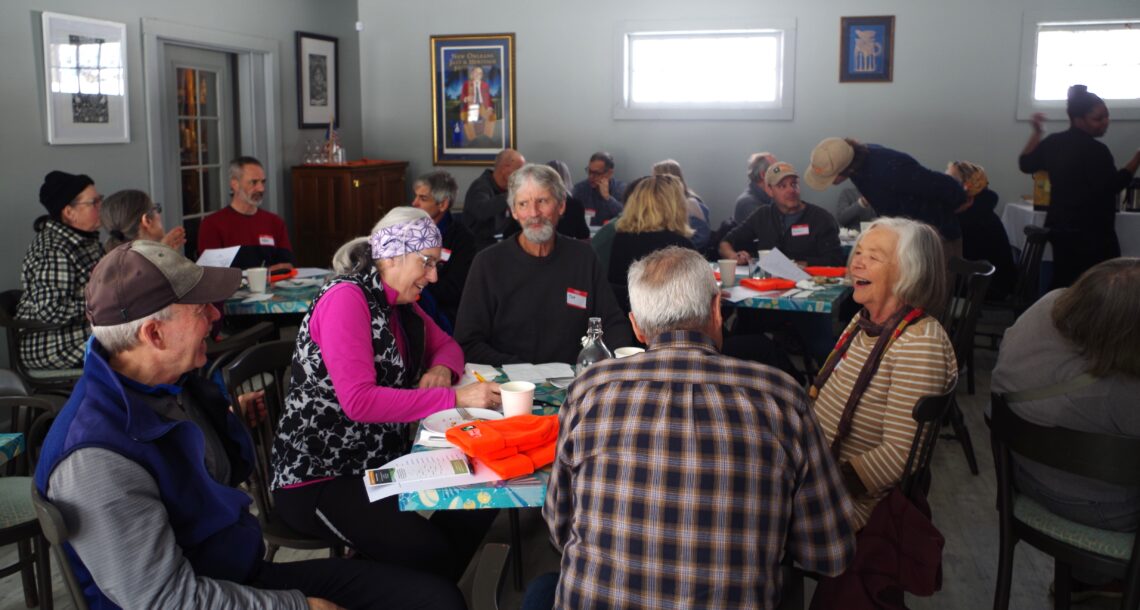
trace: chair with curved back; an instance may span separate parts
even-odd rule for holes
[[[987,309],[1007,310],[1011,315],[1010,321],[1003,325],[986,323],[982,329],[976,330],[976,334],[989,340],[987,344],[980,346],[986,349],[997,350],[1005,329],[1022,313],[1037,300],[1040,294],[1040,280],[1042,259],[1050,234],[1050,230],[1040,227],[1029,225],[1024,228],[1026,239],[1017,263],[1017,273],[1014,287],[1010,295],[1005,301],[997,303],[987,303]]]
[[[953,256],[948,262],[949,282],[949,300],[940,320],[953,345],[960,375],[965,374],[967,381],[967,389],[970,394],[975,392],[974,338],[977,322],[988,286],[995,272],[995,266],[987,261],[969,261]],[[972,474],[977,475],[979,471],[970,436],[961,409],[953,398],[947,415],[954,432],[953,437],[960,441]]]
[[[38,396],[29,395],[26,387],[14,372],[0,368],[0,412],[9,418],[12,432],[21,434],[25,442],[26,452],[16,456],[2,467],[3,474],[0,478],[0,546],[17,544],[17,563],[0,568],[0,579],[20,572],[26,606],[31,607],[41,604],[44,609],[49,610],[53,607],[50,562],[47,546],[31,502],[32,473],[46,429],[42,418],[53,417],[58,408],[58,404]]]
[[[235,413],[240,413],[238,398],[241,394],[264,389],[268,414],[257,426],[250,429],[254,442],[255,463],[249,483],[258,511],[258,515],[266,545],[266,560],[271,561],[280,547],[308,550],[330,549],[331,555],[338,556],[342,554],[340,545],[304,535],[291,528],[275,514],[269,484],[271,479],[270,460],[277,423],[283,413],[290,378],[294,345],[292,341],[280,340],[254,345],[239,355],[223,369],[223,376]],[[248,425],[244,417],[239,418]]]
[[[201,373],[208,379],[220,371],[235,358],[247,349],[276,333],[276,327],[268,321],[261,321],[221,340],[207,343],[207,354],[208,365],[201,369]]]
[[[1140,607],[1140,539],[1135,532],[1121,532],[1099,529],[1060,517],[1032,499],[1017,492],[1013,478],[1014,461],[1011,454],[1075,475],[1127,487],[1140,487],[1140,439],[1078,431],[1061,427],[1043,426],[1027,421],[1012,411],[1004,395],[993,393],[991,397],[991,414],[990,425],[997,473],[1000,538],[997,582],[994,597],[994,610],[1003,610],[1009,607],[1014,552],[1017,542],[1024,541],[1054,558],[1055,608],[1069,608],[1072,568],[1076,567],[1122,579],[1125,585],[1121,608],[1135,609]]]
[[[65,369],[57,370],[31,369],[24,363],[20,351],[21,338],[25,333],[59,329],[61,325],[16,318],[18,306],[23,291],[18,288],[0,292],[0,326],[5,327],[9,366],[35,394],[52,393],[68,395],[82,373],[82,369]]]

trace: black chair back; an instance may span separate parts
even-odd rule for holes
[[[207,356],[209,364],[200,371],[204,377],[209,378],[228,364],[235,358],[247,349],[276,333],[276,329],[273,324],[267,321],[261,321],[220,341],[208,343],[207,348]]]
[[[972,358],[976,325],[989,284],[995,272],[995,266],[987,261],[970,261],[952,256],[948,263],[949,281],[949,296],[947,305],[940,319],[953,345],[960,369],[964,368]]]
[[[53,392],[67,395],[78,380],[78,375],[57,377],[40,377],[32,375],[23,360],[20,351],[21,336],[28,332],[58,329],[61,325],[17,318],[18,307],[23,291],[18,288],[0,292],[0,323],[5,329],[9,366],[24,382],[27,386],[36,392]]]
[[[55,557],[57,565],[62,572],[65,583],[74,605],[77,610],[88,610],[88,606],[81,587],[75,575],[63,546],[70,538],[70,532],[62,515],[56,507],[43,497],[33,483],[31,492],[33,504],[39,524],[44,536],[50,544],[51,554]]]
[[[1026,239],[1017,264],[1017,276],[1011,297],[1011,301],[1015,314],[1019,315],[1033,303],[1037,300],[1040,290],[1039,282],[1042,257],[1050,235],[1050,230],[1040,227],[1029,225],[1024,228]]]
[[[1008,608],[1012,578],[1013,548],[1021,539],[1055,558],[1057,607],[1068,607],[1071,567],[1076,566],[1125,580],[1125,589],[1121,608],[1138,608],[1140,602],[1140,536],[1134,536],[1130,560],[1124,561],[1095,553],[1054,538],[1014,517],[1015,490],[1012,454],[1068,473],[1117,485],[1131,487],[1140,487],[1140,438],[1086,432],[1053,426],[1044,426],[1028,421],[1012,411],[1004,394],[992,393],[990,427],[997,474],[1000,533],[999,565],[994,607],[1000,609]]]
[[[906,474],[901,482],[903,493],[912,499],[916,490],[920,490],[924,493],[929,491],[931,480],[930,466],[935,446],[942,425],[952,404],[957,385],[956,378],[947,390],[941,394],[925,396],[919,399],[912,411],[912,417],[918,424],[904,470]]]

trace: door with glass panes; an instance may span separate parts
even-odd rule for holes
[[[165,136],[164,182],[166,191],[163,195],[164,220],[169,228],[181,224],[187,231],[186,255],[194,260],[200,254],[197,250],[198,230],[204,217],[229,204],[228,162],[235,156],[235,135],[238,131],[234,81],[234,55],[226,53],[173,45],[166,45],[164,77],[163,108]]]

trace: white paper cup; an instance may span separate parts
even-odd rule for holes
[[[249,285],[250,292],[255,293],[265,293],[266,287],[268,272],[267,268],[263,267],[255,267],[246,270],[246,275]]]
[[[722,259],[718,261],[721,277],[722,286],[726,288],[734,285],[737,263],[735,259]]]
[[[616,358],[623,358],[642,353],[646,350],[640,347],[630,346],[632,347],[623,347],[617,348],[614,352]]]
[[[503,412],[506,417],[511,417],[521,415],[528,415],[532,413],[535,388],[535,383],[523,381],[514,381],[499,385],[500,389],[503,407]]]

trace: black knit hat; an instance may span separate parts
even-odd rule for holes
[[[56,170],[49,173],[45,176],[43,184],[40,189],[39,196],[40,202],[47,210],[52,219],[60,221],[63,208],[69,204],[86,188],[95,182],[85,174],[75,175]]]

